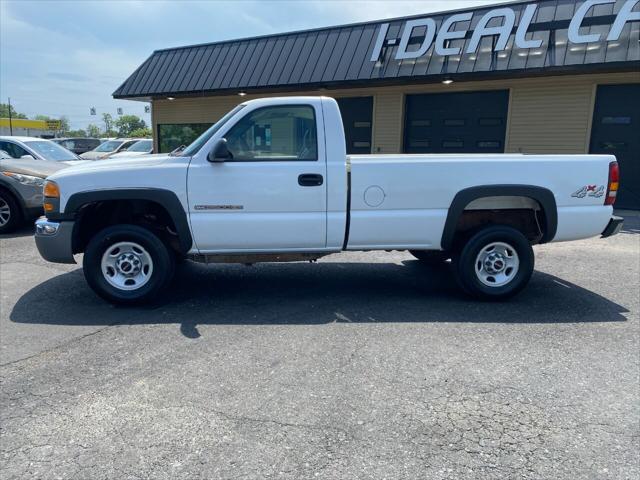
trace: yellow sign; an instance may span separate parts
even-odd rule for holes
[[[50,130],[59,130],[61,125],[61,124],[60,120],[46,120],[47,129]]]

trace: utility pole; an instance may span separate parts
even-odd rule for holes
[[[14,135],[13,134],[12,125],[12,115],[11,110],[12,110],[10,97],[9,99],[8,97],[8,102],[9,118],[10,136]]]

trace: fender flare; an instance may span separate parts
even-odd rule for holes
[[[90,203],[113,200],[145,200],[154,202],[165,208],[175,225],[178,236],[181,253],[186,253],[191,249],[193,242],[190,227],[185,210],[176,194],[170,190],[151,188],[134,188],[132,189],[121,189],[99,190],[74,193],[69,198],[65,205],[64,212],[59,214],[59,218],[50,218],[54,220],[73,220],[80,209]]]
[[[478,198],[501,196],[517,196],[526,197],[536,201],[540,204],[544,214],[544,233],[540,243],[546,243],[554,239],[557,229],[557,208],[555,197],[551,191],[546,188],[528,185],[487,185],[463,189],[456,194],[450,206],[443,231],[440,247],[444,250],[448,250],[452,247],[456,228],[458,221],[467,205]]]

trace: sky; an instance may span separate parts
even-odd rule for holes
[[[0,101],[6,104],[8,96],[16,110],[31,117],[40,114],[54,117],[67,116],[73,129],[84,128],[91,123],[101,125],[101,113],[109,113],[116,117],[118,107],[123,108],[123,114],[136,114],[150,124],[150,116],[144,113],[145,103],[113,99],[111,94],[156,49],[366,21],[500,3],[505,0],[202,0],[198,1],[126,0],[0,0]],[[90,107],[95,107],[98,115],[90,116]]]

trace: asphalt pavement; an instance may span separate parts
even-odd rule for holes
[[[99,299],[86,285],[79,265],[49,265],[38,256],[30,229],[0,238],[0,470],[3,480],[32,478],[107,479],[317,478],[434,479],[635,479],[640,478],[640,215],[628,212],[624,232],[613,238],[536,246],[536,271],[528,288],[515,299],[497,304],[473,302],[458,292],[447,268],[427,268],[404,252],[348,253],[326,257],[315,263],[243,265],[182,265],[172,288],[160,304],[143,308],[116,308]]]

